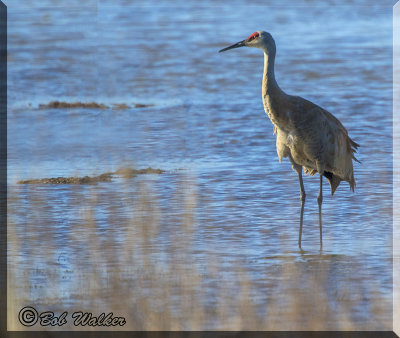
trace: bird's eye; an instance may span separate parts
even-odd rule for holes
[[[248,37],[248,41],[251,41],[259,37],[259,33],[257,32],[255,32]]]

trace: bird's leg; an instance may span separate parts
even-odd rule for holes
[[[302,176],[302,168],[301,166],[299,170],[297,170],[297,171],[299,178],[301,193],[300,200],[301,198],[301,208],[300,221],[299,236],[299,240],[298,245],[299,243],[299,247],[301,250],[301,241],[302,233],[303,221],[304,207],[306,195],[304,188]]]
[[[301,203],[300,225],[299,232],[299,237],[298,244],[301,251],[301,245],[302,232],[303,222],[304,207],[306,196],[302,176],[302,166],[296,163],[293,159],[291,155],[289,155],[289,159],[292,164],[292,168],[297,172],[299,180],[301,193],[300,197]]]
[[[303,182],[302,175],[302,166],[299,165],[292,162],[292,166],[296,171],[298,175],[300,186],[301,193],[300,197],[301,203],[300,225],[299,232],[299,238],[298,243],[300,250],[301,248],[302,231],[303,223],[304,205],[305,203],[306,195]]]
[[[319,194],[317,198],[319,209],[319,219],[320,237],[320,249],[322,249],[322,203],[323,199],[322,188],[322,181],[323,179],[321,174],[320,177],[320,187]]]

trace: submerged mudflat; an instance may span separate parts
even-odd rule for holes
[[[67,102],[54,100],[56,101],[51,101],[46,104],[39,104],[39,108],[42,109],[56,108],[57,109],[87,108],[89,109],[93,108],[102,109],[112,109],[117,110],[135,108],[144,108],[154,106],[153,104],[134,103],[130,106],[124,103],[119,103],[113,104],[109,106],[103,103],[91,102]]]
[[[161,174],[165,172],[160,169],[156,169],[149,167],[144,169],[124,168],[119,169],[114,172],[109,172],[96,176],[91,176],[75,177],[77,176],[69,177],[59,177],[49,178],[35,179],[21,180],[16,183],[20,184],[94,184],[100,182],[109,182],[114,175],[120,176],[124,178],[131,178],[143,174]]]

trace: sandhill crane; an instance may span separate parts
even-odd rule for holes
[[[347,181],[353,191],[356,184],[353,173],[353,160],[358,161],[354,155],[359,145],[350,138],[347,131],[340,121],[327,111],[315,104],[301,97],[289,95],[282,91],[275,80],[274,67],[276,52],[275,42],[270,33],[262,31],[257,31],[244,40],[220,50],[221,52],[240,47],[255,47],[264,51],[264,70],[262,84],[262,98],[265,110],[273,125],[273,132],[276,136],[276,145],[279,161],[286,157],[290,160],[293,169],[297,172],[300,185],[301,195],[300,194],[301,205],[300,222],[298,244],[301,250],[301,243],[304,207],[306,196],[302,176],[302,171],[304,167],[304,173],[312,175],[320,173],[320,184],[319,193],[317,198],[319,210],[320,246],[322,250],[322,218],[321,213],[323,196],[322,195],[322,176],[326,177],[330,183],[332,196],[342,180]]]

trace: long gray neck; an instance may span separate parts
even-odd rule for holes
[[[262,91],[263,97],[267,95],[271,95],[278,94],[282,91],[281,90],[278,85],[275,78],[274,66],[275,62],[275,54],[274,52],[267,54],[267,52],[264,52],[264,70],[262,87]]]
[[[272,123],[280,128],[285,125],[285,114],[282,114],[281,106],[281,101],[286,95],[279,87],[275,79],[274,69],[275,57],[275,51],[268,53],[265,50],[264,57],[264,70],[262,88],[262,96],[264,108]]]

